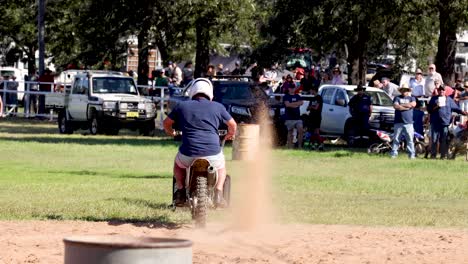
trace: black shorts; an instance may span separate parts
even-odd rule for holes
[[[307,126],[309,130],[317,129],[318,128],[319,130],[321,123],[321,119],[322,121],[321,117],[309,117]]]

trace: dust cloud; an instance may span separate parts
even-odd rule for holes
[[[240,181],[233,185],[238,189],[232,193],[240,195],[237,197],[233,197],[231,225],[234,230],[253,231],[261,229],[268,225],[273,223],[273,210],[270,191],[272,169],[273,163],[271,159],[272,137],[272,132],[270,119],[268,115],[268,109],[265,107],[261,107],[259,119],[259,125],[249,125],[252,126],[257,126],[257,129],[249,129],[245,130],[255,135],[246,135],[247,139],[241,134],[237,137],[237,141],[250,140],[249,146],[243,150],[248,152],[242,160],[236,162],[238,174],[233,180]],[[242,132],[242,127],[238,130]]]

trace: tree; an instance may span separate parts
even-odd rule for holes
[[[0,19],[0,38],[5,39],[5,38],[10,39],[15,42],[16,47],[23,51],[27,58],[29,75],[34,75],[36,70],[35,59],[35,53],[38,47],[37,36],[36,18],[37,6],[34,1],[20,0],[10,2],[7,5],[2,3],[2,19]]]

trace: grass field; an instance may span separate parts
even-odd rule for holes
[[[43,121],[0,120],[0,219],[7,220],[34,219],[75,219],[95,221],[126,221],[130,222],[149,221],[159,225],[172,226],[189,221],[189,213],[182,211],[173,212],[166,207],[170,204],[173,158],[177,151],[177,144],[168,138],[160,137],[149,138],[136,136],[134,132],[126,132],[119,137],[78,135],[58,135],[55,124]],[[422,160],[409,161],[403,154],[395,160],[382,156],[369,156],[361,149],[342,149],[330,146],[324,153],[280,149],[273,151],[272,198],[280,222],[288,223],[345,224],[367,225],[410,226],[468,227],[468,164],[461,158],[454,161]],[[232,148],[228,145],[225,149],[228,169],[234,180],[234,195],[242,195],[242,190],[235,187],[241,178],[238,161],[230,161]],[[212,218],[223,218],[222,213],[215,213]]]

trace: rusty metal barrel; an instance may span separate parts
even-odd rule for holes
[[[178,263],[187,264],[192,263],[192,242],[188,240],[167,238],[145,237],[136,237],[116,235],[111,235],[103,236],[79,236],[64,238],[65,250],[65,264],[143,264],[151,263],[158,264],[167,264]]]
[[[235,138],[233,142],[233,147],[232,160],[246,160],[250,161],[255,160],[258,151],[260,131],[260,126],[257,124],[239,124]]]

